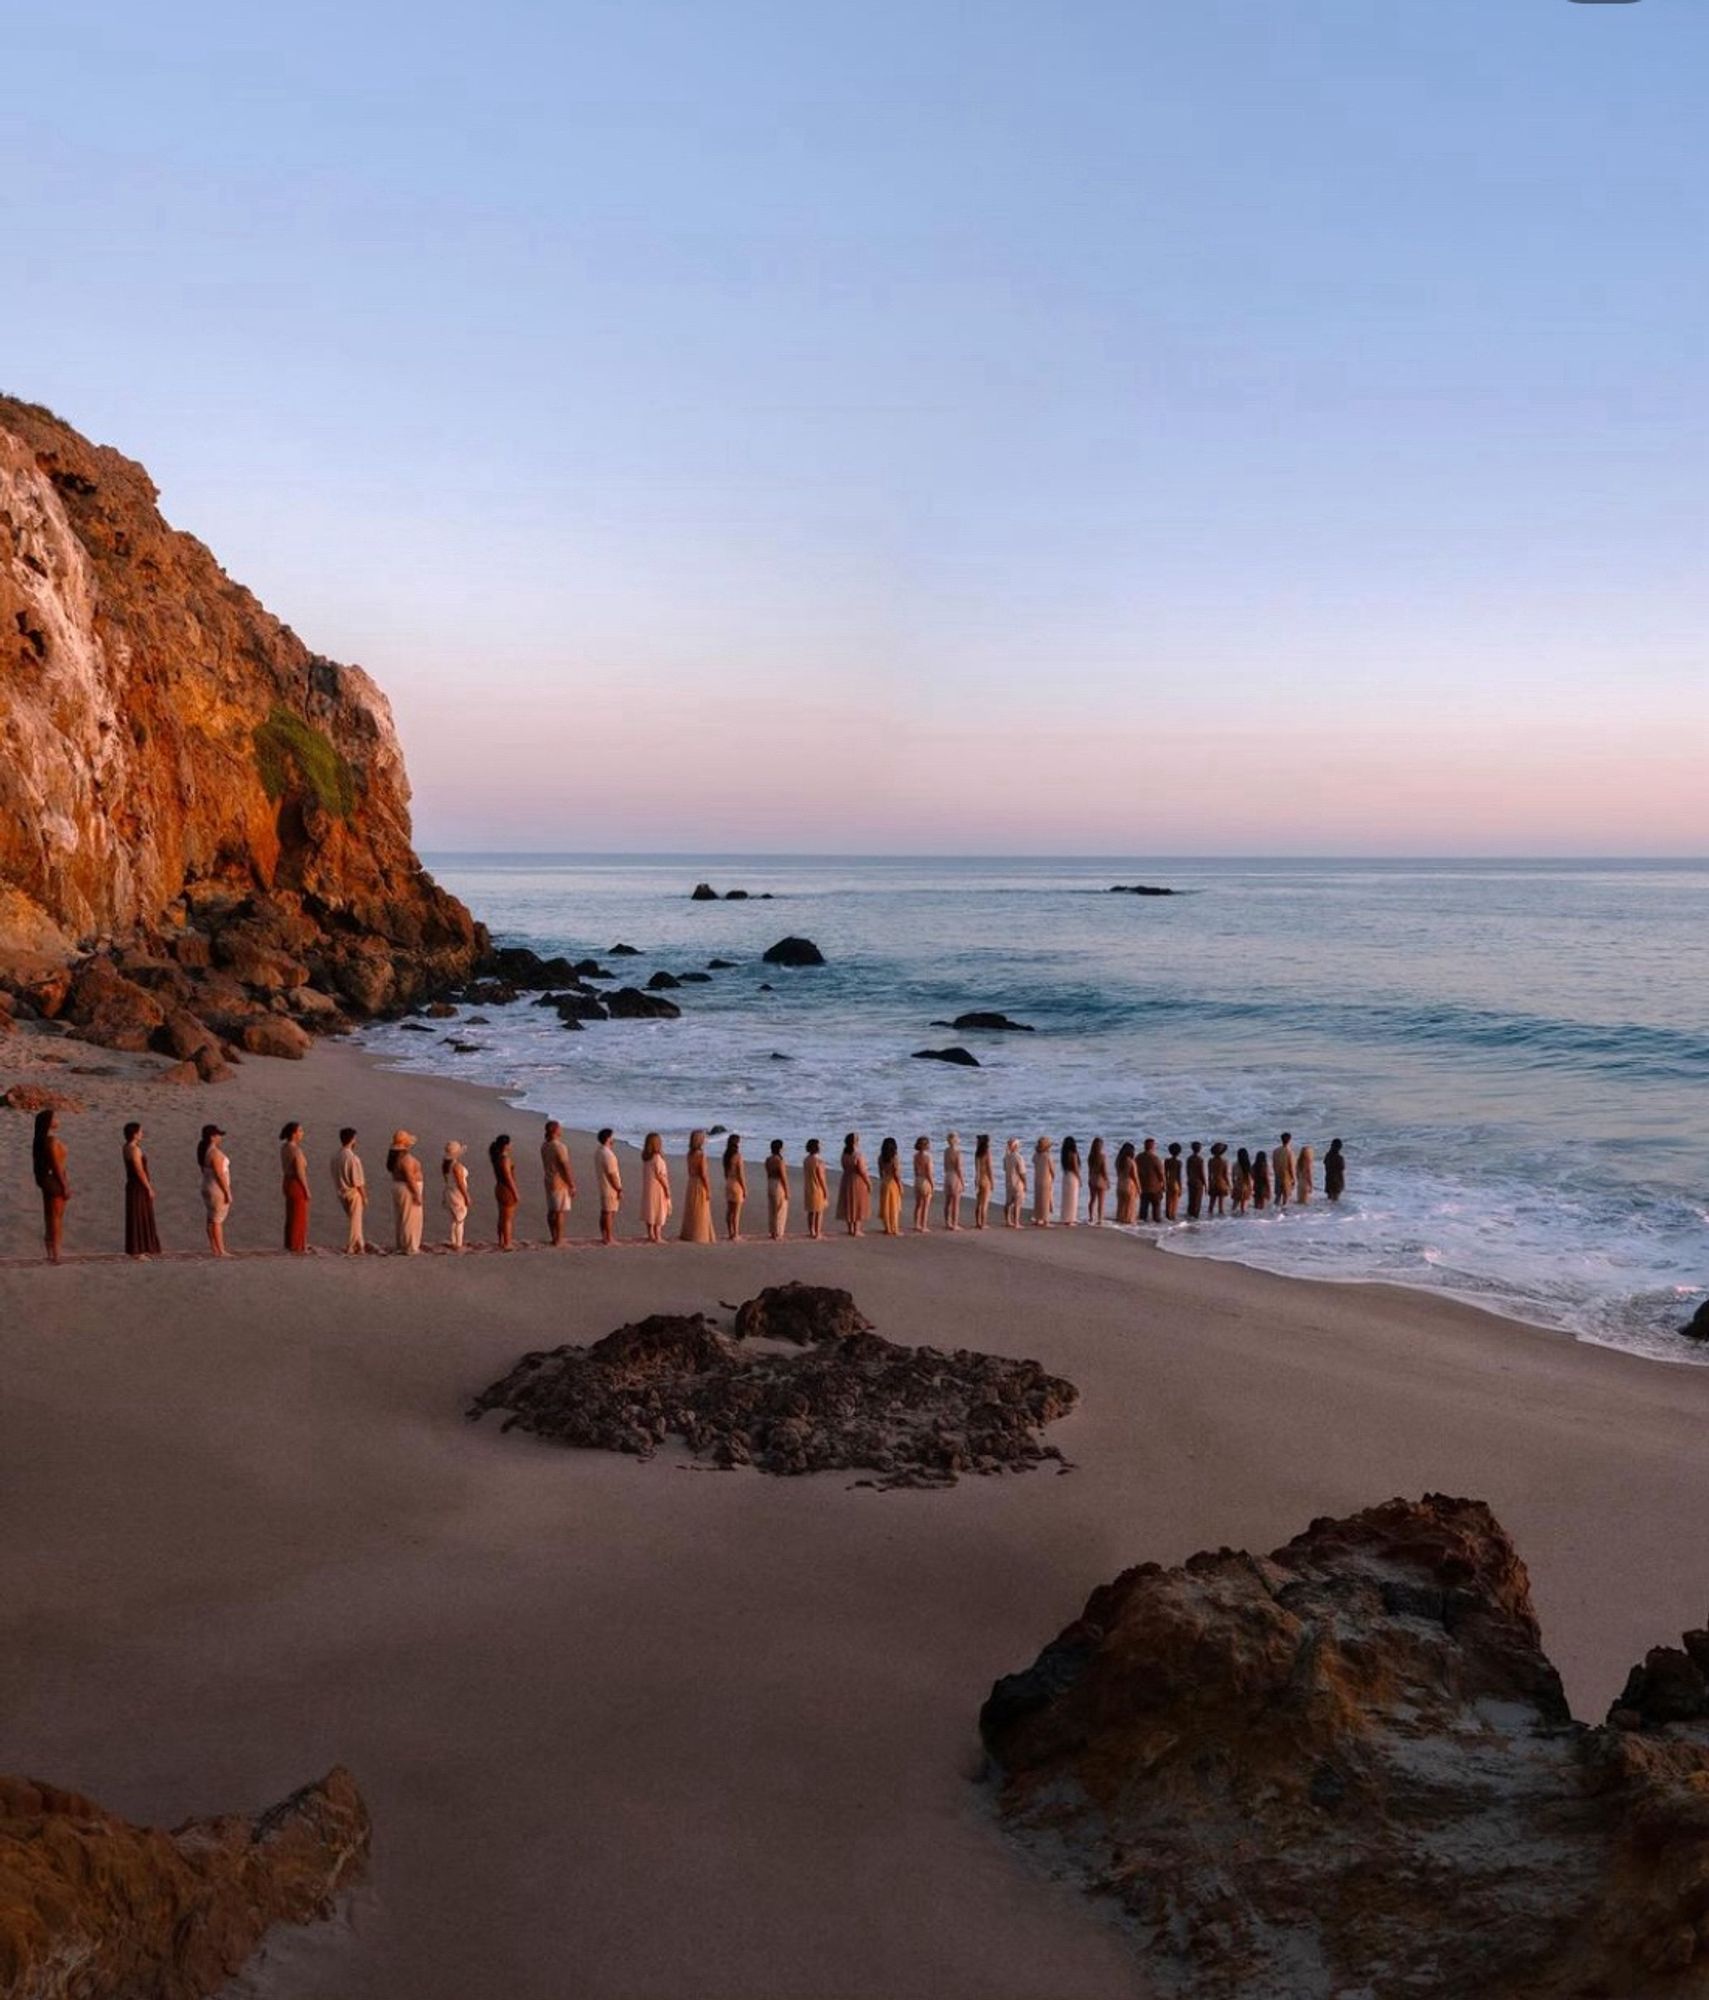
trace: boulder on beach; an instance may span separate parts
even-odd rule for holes
[[[1698,1340],[1709,1341],[1709,1298],[1698,1305],[1692,1319],[1679,1329],[1683,1336]]]
[[[1487,1505],[1432,1494],[1323,1520],[1266,1558],[1223,1548],[1169,1569],[1148,1561],[1100,1587],[1032,1665],[997,1681],[979,1719],[1010,1831],[1123,1915],[1158,1991],[1227,2000],[1265,1993],[1317,2000],[1355,1993],[1488,2000],[1704,1992],[1703,1922],[1709,1901],[1709,1631],[1649,1652],[1600,1727],[1575,1722],[1542,1643],[1523,1563]]]
[[[646,992],[633,988],[620,988],[608,995],[604,1004],[611,1019],[680,1019],[681,1007],[659,994]]]
[[[812,967],[826,965],[826,960],[820,948],[810,939],[794,936],[787,936],[770,946],[763,955],[764,962],[771,965],[791,967]]]
[[[925,1049],[912,1052],[913,1059],[936,1061],[964,1067],[981,1067],[979,1060],[968,1050],[958,1045],[939,1050]]]
[[[800,1346],[872,1331],[872,1324],[857,1308],[850,1292],[842,1289],[792,1281],[766,1288],[738,1308],[733,1328],[736,1339],[772,1339]]]
[[[1036,1032],[1031,1025],[1016,1021],[999,1012],[975,1011],[961,1014],[949,1021],[935,1020],[929,1025],[953,1029],[960,1032],[972,1031],[987,1032]]]

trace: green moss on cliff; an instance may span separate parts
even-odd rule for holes
[[[266,720],[253,731],[259,774],[268,798],[276,804],[295,783],[333,816],[348,817],[357,803],[357,782],[353,768],[324,734],[288,710],[275,705]]]

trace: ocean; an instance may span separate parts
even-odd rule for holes
[[[872,1157],[882,1136],[975,1135],[1039,1137],[1159,1138],[1270,1146],[1284,1127],[1319,1151],[1340,1135],[1350,1158],[1345,1202],[1163,1230],[1165,1248],[1326,1280],[1379,1280],[1437,1290],[1579,1337],[1682,1363],[1709,1357],[1677,1334],[1709,1280],[1709,864],[1627,862],[982,860],[437,854],[427,864],[503,941],[602,960],[628,984],[729,959],[735,967],[674,993],[681,1020],[593,1023],[577,1034],[531,1003],[472,1009],[486,1025],[435,1022],[433,1039],[389,1023],[364,1038],[396,1066],[500,1086],[518,1106],[635,1140],[656,1127],[676,1151],[695,1124],[739,1130],[750,1154],[817,1134],[834,1160],[846,1129],[859,1129]],[[787,933],[811,937],[829,960],[821,970],[767,968],[760,953]],[[956,1034],[931,1024],[977,1007],[1031,1023],[1032,1034]],[[977,1070],[913,1060],[912,1051],[958,1043],[974,1050]],[[691,902],[698,881],[750,891],[753,901]],[[1116,882],[1170,886],[1169,898],[1110,894]],[[610,958],[619,941],[644,955]]]

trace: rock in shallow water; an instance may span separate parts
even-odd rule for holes
[[[1009,1825],[1134,1921],[1155,1990],[1210,2000],[1324,2000],[1350,1994],[1457,2000],[1544,2000],[1548,1996],[1703,1996],[1709,1981],[1709,1633],[1651,1653],[1602,1728],[1574,1723],[1541,1641],[1522,1562],[1486,1505],[1434,1495],[1322,1521],[1266,1559],[1227,1549],[1195,1556],[1177,1570],[1146,1563],[1103,1587],[1029,1669],[998,1681],[980,1717]]]
[[[778,1287],[741,1307],[737,1327],[808,1343],[797,1353],[745,1351],[703,1316],[656,1315],[618,1329],[593,1345],[532,1353],[475,1401],[467,1414],[473,1421],[492,1409],[508,1412],[506,1424],[561,1443],[649,1457],[672,1435],[720,1466],[750,1465],[779,1476],[844,1468],[872,1471],[882,1487],[950,1485],[963,1471],[1021,1470],[1062,1457],[1041,1439],[1042,1427],[1072,1410],[1079,1392],[1030,1360],[896,1345],[870,1332],[849,1295],[810,1287]]]

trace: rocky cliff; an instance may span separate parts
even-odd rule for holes
[[[411,847],[408,782],[386,698],[363,671],[320,657],[224,572],[204,545],[165,523],[146,472],[38,407],[0,396],[0,954],[17,992],[42,968],[115,946],[123,976],[129,959],[179,966],[193,989],[214,978],[209,1015],[370,1013],[396,1007],[468,973],[483,942],[467,911],[428,877]],[[163,975],[149,989],[179,1007],[197,997]],[[53,987],[34,999],[55,1012]]]
[[[1142,1564],[1103,1586],[1030,1668],[997,1682],[980,1718],[1010,1825],[1132,1920],[1157,1991],[1244,2000],[1411,1996],[1416,2000],[1548,2000],[1709,1995],[1709,1632],[1650,1651],[1601,1727],[1574,1722],[1540,1639],[1523,1563],[1485,1505],[1432,1495],[1318,1523],[1267,1558],[1223,1549],[1170,1569]]]

